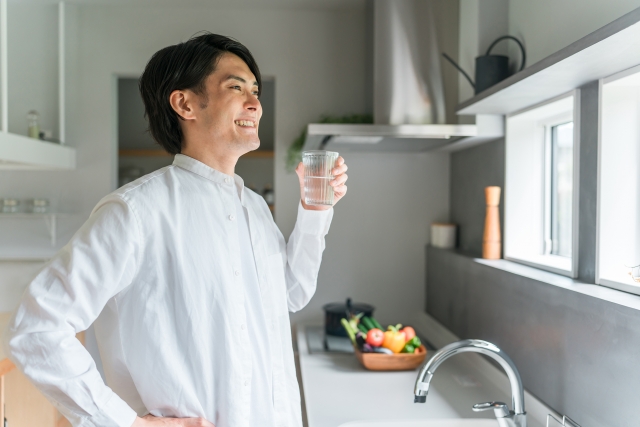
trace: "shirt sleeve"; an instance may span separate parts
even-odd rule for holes
[[[295,312],[305,307],[315,292],[318,274],[325,245],[325,237],[329,230],[333,215],[333,208],[322,211],[305,210],[300,202],[298,212],[296,224],[287,244],[287,259],[285,275],[287,287],[287,295],[289,312]]]
[[[140,233],[136,217],[126,202],[120,196],[109,195],[98,204],[87,221],[77,232],[66,246],[62,248],[29,285],[9,323],[3,342],[5,351],[15,364],[74,426],[91,427],[130,427],[136,419],[136,412],[110,389],[103,381],[90,354],[76,338],[76,333],[87,329],[99,315],[107,301],[130,284],[137,269]]]

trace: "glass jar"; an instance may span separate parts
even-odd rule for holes
[[[32,213],[48,213],[50,204],[48,199],[40,198],[35,198],[27,200],[27,212]]]
[[[32,110],[27,113],[28,129],[28,136],[35,139],[39,139],[40,130],[39,127],[39,116],[38,111]]]
[[[10,198],[3,198],[5,199],[0,199],[0,204],[1,212],[4,213],[17,213],[19,209],[19,205],[20,203],[18,199]]]

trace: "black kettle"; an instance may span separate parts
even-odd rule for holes
[[[457,69],[463,74],[475,90],[475,95],[505,79],[509,76],[508,64],[509,58],[503,55],[491,55],[490,53],[494,46],[499,42],[506,39],[511,39],[515,41],[520,48],[522,55],[522,62],[519,71],[525,68],[526,56],[525,50],[521,42],[517,38],[507,35],[498,38],[490,45],[485,55],[476,57],[475,78],[475,84],[470,77],[451,57],[445,53],[441,54]]]

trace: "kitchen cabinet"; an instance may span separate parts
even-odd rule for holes
[[[0,349],[0,419],[6,418],[8,427],[66,427],[71,425],[42,394],[13,364]],[[0,334],[4,332],[12,313],[0,313]],[[76,336],[84,345],[84,331]]]
[[[9,99],[8,46],[10,42],[8,38],[8,23],[7,0],[0,0],[0,133],[0,169],[51,170],[71,170],[76,168],[76,153],[75,148],[65,146],[65,57],[65,2],[59,2],[58,13],[58,86],[59,100],[58,104],[59,122],[59,144],[41,140],[14,133],[9,132]]]

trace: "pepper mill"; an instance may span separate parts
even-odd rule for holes
[[[485,188],[486,208],[485,228],[484,229],[482,255],[483,259],[501,259],[501,238],[499,214],[499,205],[501,190],[501,188],[497,186],[490,186]]]

